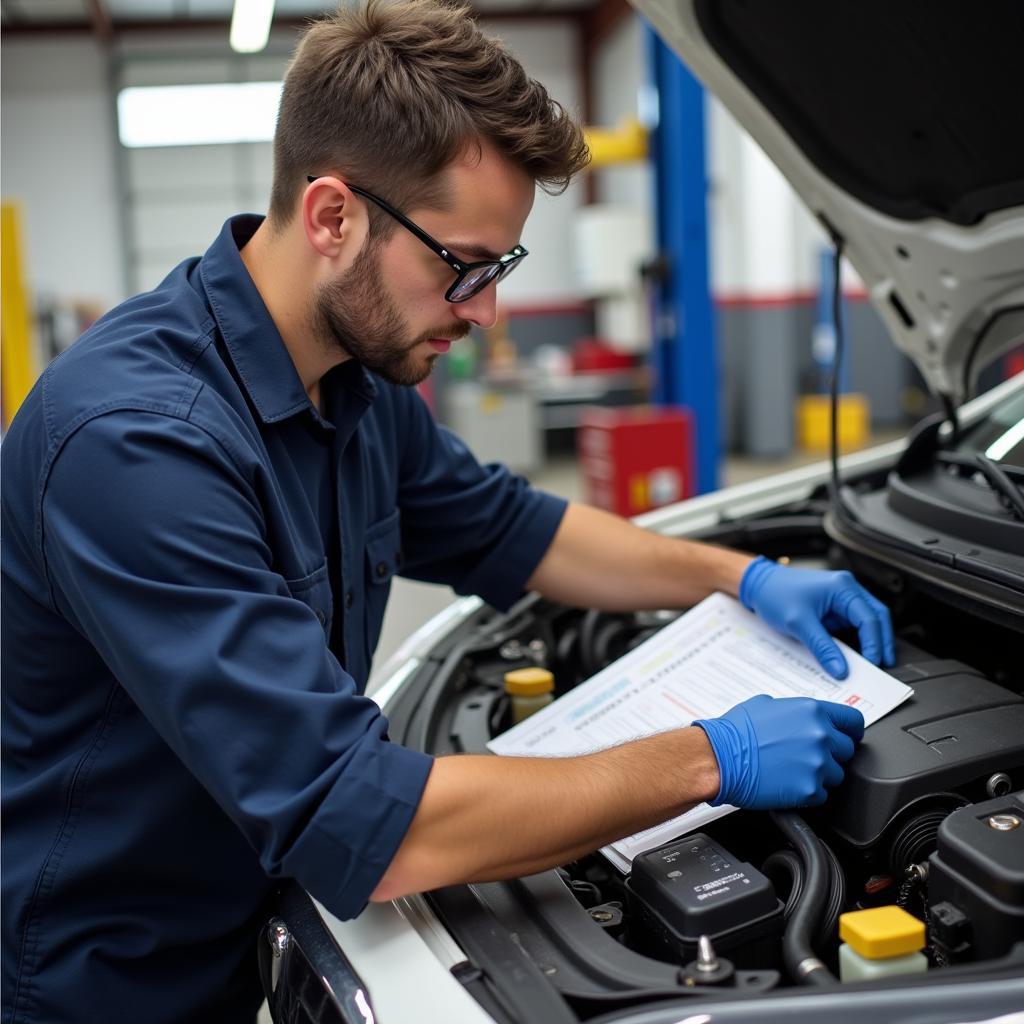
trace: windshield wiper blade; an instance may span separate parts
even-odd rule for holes
[[[934,461],[939,465],[955,467],[975,474],[980,473],[976,459],[977,452],[971,453],[944,451],[937,451],[934,455]],[[1024,467],[1008,464],[1000,463],[996,460],[992,460],[1012,482],[1024,483]],[[986,458],[991,459],[986,452]]]
[[[983,454],[979,453],[975,455],[975,461],[980,471],[994,491],[1003,499],[1009,510],[1018,520],[1024,522],[1024,493],[1011,479],[1001,466]]]

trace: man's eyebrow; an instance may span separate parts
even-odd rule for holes
[[[495,261],[500,259],[503,254],[495,253],[487,248],[477,244],[455,242],[450,244],[450,249],[470,259],[489,260]]]

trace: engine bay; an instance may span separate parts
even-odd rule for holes
[[[971,617],[959,605],[887,567],[838,547],[825,532],[825,496],[702,532],[703,538],[806,564],[850,569],[892,609],[897,637],[895,677],[913,687],[914,697],[872,726],[826,805],[798,813],[738,811],[638,858],[625,876],[598,852],[532,878],[443,889],[429,896],[434,909],[477,964],[492,954],[496,920],[516,953],[535,967],[538,994],[551,989],[583,1021],[647,999],[714,994],[717,998],[792,991],[801,984],[800,958],[816,957],[838,976],[839,914],[873,907],[900,906],[926,925],[927,978],[1001,965],[1018,976],[1024,968],[1024,664],[1021,633],[989,619]],[[618,614],[568,608],[530,596],[505,616],[488,610],[440,647],[390,715],[394,737],[435,754],[486,753],[486,743],[513,724],[502,680],[508,670],[540,665],[555,674],[557,696],[568,691],[675,619],[673,611]],[[537,1019],[558,1019],[551,1006],[537,1005]],[[712,901],[693,899],[697,891],[714,892]]]

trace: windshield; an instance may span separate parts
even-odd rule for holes
[[[985,419],[971,427],[953,449],[966,454],[983,454],[989,459],[1006,467],[1024,470],[1024,392],[1013,396],[993,410]]]

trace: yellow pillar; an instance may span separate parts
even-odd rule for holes
[[[0,210],[0,282],[2,289],[0,308],[2,315],[2,337],[0,341],[0,398],[2,402],[2,418],[4,429],[8,426],[38,375],[38,360],[33,337],[31,310],[25,279],[22,259],[20,209],[16,204],[4,201]]]

